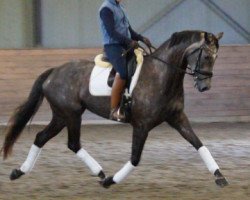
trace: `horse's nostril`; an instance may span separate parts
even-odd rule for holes
[[[203,92],[208,90],[209,88],[207,86],[200,89],[202,90],[199,91]]]

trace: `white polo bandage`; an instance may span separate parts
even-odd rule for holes
[[[25,173],[29,173],[32,169],[33,168],[38,157],[41,151],[41,148],[40,148],[33,144],[31,147],[28,155],[27,158],[20,168],[21,171]]]
[[[126,163],[123,168],[114,175],[113,180],[115,183],[119,183],[127,177],[135,168],[135,165],[134,167],[130,161]]]
[[[200,147],[198,151],[202,159],[206,165],[209,171],[214,175],[214,173],[218,168],[219,170],[219,167],[216,162],[207,148],[208,147],[203,146],[201,147]]]
[[[93,174],[94,175],[98,175],[102,170],[102,168],[96,160],[88,154],[88,152],[82,148],[82,149],[79,150],[76,155],[87,165]]]

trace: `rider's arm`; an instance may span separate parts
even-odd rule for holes
[[[107,31],[110,36],[111,37],[118,41],[121,44],[129,45],[132,41],[132,40],[122,35],[115,30],[115,25],[113,13],[109,8],[105,7],[100,11],[100,16]]]
[[[131,35],[132,40],[141,41],[143,41],[143,36],[134,31],[131,26],[129,26],[129,30]]]

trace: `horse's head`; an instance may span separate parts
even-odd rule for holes
[[[213,67],[216,59],[219,46],[218,41],[222,38],[223,34],[224,33],[220,33],[216,35],[214,35],[210,33],[202,33],[201,36],[201,40],[191,45],[186,49],[185,54],[188,65],[189,65],[193,75],[194,76],[195,86],[200,92],[203,92],[209,90],[211,86],[211,79],[213,75]]]

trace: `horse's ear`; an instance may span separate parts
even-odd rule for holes
[[[222,32],[218,33],[215,37],[218,39],[216,40],[219,40],[223,37],[224,33]]]
[[[209,43],[213,42],[213,38],[212,34],[205,32],[204,35],[205,40],[207,44],[211,44]]]
[[[206,32],[202,32],[201,34],[201,38],[206,40],[207,38],[207,33]]]

